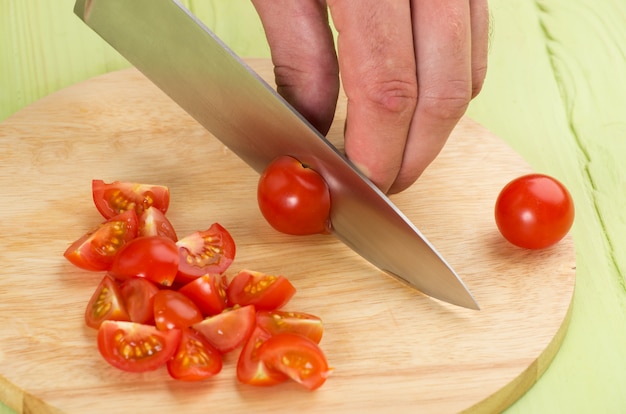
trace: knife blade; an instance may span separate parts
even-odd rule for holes
[[[433,298],[471,309],[480,308],[462,280],[431,244],[400,210],[340,152],[269,85],[177,0],[76,0],[74,13],[212,134],[259,173],[275,158],[282,155],[291,155],[320,173],[328,184],[331,195],[331,225],[333,234],[373,265]]]

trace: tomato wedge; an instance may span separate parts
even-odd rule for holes
[[[105,275],[97,287],[87,305],[85,313],[85,321],[87,326],[98,329],[104,320],[129,321],[130,317],[126,309],[119,289],[115,281],[112,277]]]
[[[149,207],[154,206],[165,214],[169,206],[170,198],[169,190],[166,186],[117,181],[108,184],[101,180],[92,180],[92,195],[94,203],[99,212],[107,219],[128,210],[134,210],[138,217]]]
[[[270,368],[283,373],[298,383],[311,390],[317,389],[325,382],[331,371],[328,366],[327,361],[323,353],[317,344],[309,339],[301,335],[289,333],[284,333],[272,336],[262,343],[258,349],[257,354],[258,358]]]
[[[286,304],[296,292],[295,287],[283,276],[270,275],[259,272],[246,270],[242,270],[232,279],[227,288],[227,294],[228,300],[231,305],[255,305],[257,310],[274,310],[279,308]]]
[[[138,222],[137,217],[134,211],[128,211],[107,220],[85,234],[70,245],[64,253],[64,257],[73,264],[82,269],[92,271],[101,271],[109,269],[118,251],[128,242],[136,237],[137,233]]]
[[[174,227],[162,211],[151,205],[149,208],[145,209],[138,219],[138,237],[149,236],[163,236],[172,239],[174,242],[178,240]]]
[[[167,368],[169,373],[172,378],[185,381],[200,381],[212,377],[221,371],[223,363],[221,354],[199,333],[189,328],[182,330],[182,334],[179,346],[173,357],[167,363]]]
[[[133,277],[143,277],[159,285],[166,286],[171,286],[177,274],[179,260],[178,249],[174,241],[166,237],[160,236],[153,236],[149,237],[142,237],[131,240],[119,250],[113,261],[109,270],[111,274],[117,279],[122,281]]]
[[[306,337],[318,344],[321,340],[323,335],[323,325],[321,319],[316,316],[302,312],[290,312],[277,310],[269,311],[259,310],[256,315],[257,325],[273,335],[277,335],[283,333],[295,333]]]
[[[206,274],[190,282],[178,290],[195,302],[205,316],[217,315],[226,309],[226,288],[225,277],[213,274]]]
[[[154,298],[159,289],[155,284],[144,278],[134,277],[123,282],[120,286],[121,295],[127,310],[130,321],[145,324],[154,324],[154,312],[153,308]]]
[[[176,351],[181,338],[181,331],[177,329],[165,331],[159,331],[155,326],[128,322],[111,321],[107,320],[102,323],[99,329],[97,339],[98,350],[104,359],[111,365],[122,370],[132,372],[144,372],[154,370],[166,364]]]
[[[231,351],[242,345],[248,338],[252,332],[255,326],[255,307],[250,305],[227,310],[217,315],[206,318],[202,321],[191,326],[199,332],[217,349],[223,354]]]
[[[177,281],[184,284],[205,274],[221,274],[228,268],[234,259],[236,250],[234,241],[228,231],[218,223],[213,223],[207,230],[195,232],[179,240],[177,243],[180,255],[180,261]]]
[[[161,330],[168,330],[177,328],[181,329],[186,328],[203,320],[203,316],[200,310],[193,301],[180,292],[171,290],[160,290],[154,297],[154,315],[156,327]]]
[[[255,327],[250,337],[246,342],[239,356],[236,369],[237,371],[237,377],[240,382],[246,384],[260,386],[265,386],[274,385],[290,379],[286,374],[269,367],[259,359],[258,351],[264,342],[271,338],[271,334],[259,327]]]

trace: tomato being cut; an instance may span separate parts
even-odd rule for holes
[[[217,315],[227,308],[226,298],[226,285],[225,276],[213,274],[208,274],[201,276],[185,285],[180,288],[179,291],[195,302],[205,316]]]
[[[262,310],[257,312],[257,325],[273,335],[277,335],[283,333],[295,333],[306,337],[319,344],[323,334],[323,324],[319,317],[302,312],[280,311],[281,310],[265,311]]]
[[[495,220],[498,228],[504,237],[513,244],[520,247],[530,249],[542,249],[555,244],[563,238],[569,231],[574,221],[574,204],[570,194],[563,184],[549,176],[541,174],[529,174],[515,179],[506,185],[498,196],[495,207]]]
[[[319,388],[326,380],[331,371],[328,366],[327,360],[319,347],[316,343],[305,337],[297,334],[286,333],[282,333],[277,335],[272,336],[260,345],[257,351],[257,356],[268,368],[276,370],[283,373],[293,380],[311,390]]]
[[[167,363],[167,368],[169,373],[172,378],[185,381],[197,381],[206,379],[215,375],[221,371],[223,364],[221,354],[199,333],[190,328],[182,329],[182,336],[177,351]]]
[[[193,301],[180,292],[171,290],[160,290],[154,297],[153,305],[155,322],[158,329],[165,330],[179,328],[186,328],[203,320],[203,316],[200,310]]]
[[[248,270],[242,270],[232,279],[227,288],[227,294],[228,300],[231,305],[254,305],[257,310],[274,310],[280,308],[290,300],[296,292],[295,288],[288,279],[283,276],[276,276]]]
[[[177,244],[180,254],[180,262],[178,272],[177,281],[184,284],[206,274],[221,274],[228,268],[233,261],[235,256],[235,244],[229,232],[218,223],[214,223],[206,231],[198,231],[179,240]]]
[[[209,317],[200,322],[193,325],[194,329],[203,334],[206,339],[217,349],[223,354],[231,351],[239,347],[247,340],[255,326],[255,308],[251,305],[226,310],[220,314]]]
[[[153,308],[154,298],[159,289],[155,284],[145,278],[137,277],[133,277],[123,282],[120,286],[120,292],[127,310],[130,321],[145,324],[154,324],[154,312]]]
[[[117,279],[122,281],[133,277],[143,277],[159,285],[166,286],[171,286],[176,276],[178,270],[179,258],[178,249],[174,241],[166,237],[160,236],[153,236],[149,237],[142,237],[134,239],[121,248],[115,257],[109,271]]]
[[[142,372],[154,370],[166,364],[176,351],[181,338],[181,331],[177,329],[162,331],[151,325],[147,325],[130,322],[107,321],[102,323],[99,329],[97,339],[98,349],[100,353],[107,362],[118,369],[131,372]]]
[[[274,385],[290,379],[286,374],[269,367],[259,359],[258,351],[264,342],[271,338],[271,334],[259,327],[255,327],[250,337],[246,342],[239,356],[237,364],[237,377],[240,382],[251,385],[264,386]]]
[[[169,206],[170,196],[169,190],[166,186],[117,181],[110,183],[105,183],[101,180],[92,180],[92,195],[94,203],[96,207],[103,217],[109,218],[128,210],[134,210],[139,217],[145,210],[151,206],[155,207],[165,214]]]
[[[162,236],[170,238],[174,241],[178,240],[177,235],[173,226],[162,211],[151,205],[149,208],[145,209],[138,219],[138,237],[151,236]]]
[[[130,319],[119,289],[115,281],[111,276],[105,275],[99,284],[88,303],[85,313],[85,321],[87,326],[97,329],[105,320],[129,321]]]
[[[295,158],[288,156],[283,156],[277,158],[268,165],[262,174],[258,183],[257,198],[259,207],[261,212],[270,225],[280,232],[296,235],[306,235],[320,233],[328,233],[330,212],[330,194],[329,189],[322,176],[312,169],[307,167]]]
[[[109,269],[118,251],[128,242],[136,237],[138,224],[136,215],[134,211],[128,211],[109,219],[101,224],[78,239],[68,247],[63,256],[76,266],[84,270],[97,271],[101,271]]]

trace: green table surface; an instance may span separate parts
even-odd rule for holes
[[[570,326],[562,347],[547,370],[532,388],[508,409],[506,413],[626,413],[626,213],[626,100],[626,0],[491,0],[492,28],[489,69],[483,93],[470,105],[468,114],[510,144],[537,170],[557,177],[569,187],[576,202],[577,216],[572,232],[577,254],[577,280]],[[59,89],[102,73],[130,66],[129,64],[72,14],[74,0],[0,0],[0,121],[34,101]],[[269,57],[269,50],[258,18],[249,0],[189,0],[183,2],[242,57]],[[0,403],[0,413],[14,412]]]

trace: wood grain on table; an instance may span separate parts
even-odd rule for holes
[[[577,254],[577,283],[570,327],[559,354],[539,381],[506,412],[511,413],[600,412],[617,413],[626,411],[626,351],[626,293],[624,277],[626,265],[624,218],[626,165],[623,161],[626,132],[624,117],[626,113],[626,4],[621,0],[490,0],[492,23],[490,62],[486,83],[481,95],[471,104],[468,114],[513,146],[536,170],[554,175],[568,185],[576,202],[577,216],[573,231]],[[73,1],[3,0],[0,5],[0,120],[51,92],[102,73],[128,66],[125,62],[72,14]],[[269,56],[260,25],[248,0],[190,2],[184,2],[237,52],[244,56]],[[0,401],[5,391],[0,389]]]

